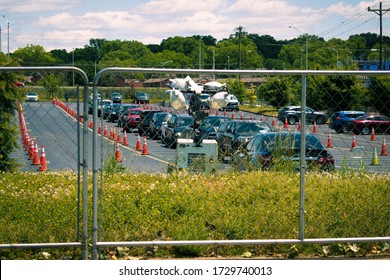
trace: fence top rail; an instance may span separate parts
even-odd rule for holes
[[[106,73],[121,72],[137,73],[168,74],[181,74],[194,75],[198,74],[219,75],[260,75],[277,76],[275,75],[284,76],[291,76],[306,75],[310,76],[315,75],[371,75],[390,75],[390,71],[380,70],[363,70],[365,71],[359,70],[226,70],[204,69],[189,69],[169,68],[171,69],[163,68],[137,68],[115,67],[108,67],[110,68],[105,68],[99,71],[94,78],[93,83],[94,86],[98,85],[99,80],[102,75]]]
[[[27,71],[73,71],[78,73],[81,75],[84,82],[84,85],[88,85],[89,81],[88,82],[88,77],[85,72],[81,69],[77,67],[69,66],[13,66],[1,67],[0,65],[0,72],[6,72]]]

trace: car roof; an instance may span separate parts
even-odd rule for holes
[[[334,113],[345,114],[367,114],[363,111],[338,111]]]

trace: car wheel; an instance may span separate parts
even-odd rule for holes
[[[341,129],[343,133],[347,134],[351,131],[350,130],[346,125],[343,125],[342,129]]]
[[[369,127],[364,127],[361,132],[362,134],[366,135],[370,134],[370,130]]]
[[[318,117],[316,120],[316,124],[321,125],[325,123],[326,121],[324,117]]]
[[[297,121],[298,120],[294,117],[289,117],[288,119],[288,123],[291,125],[295,125]]]

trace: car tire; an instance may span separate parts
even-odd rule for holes
[[[343,133],[348,134],[350,131],[350,129],[345,125],[344,124],[341,130]]]
[[[297,121],[296,117],[288,117],[287,122],[288,120],[288,124],[293,125],[295,125]]]
[[[364,127],[361,131],[361,132],[363,135],[367,135],[370,134],[370,130],[369,127]]]

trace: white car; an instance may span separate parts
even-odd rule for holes
[[[28,92],[26,96],[26,102],[33,101],[33,102],[37,102],[39,98],[37,93],[33,92]]]

